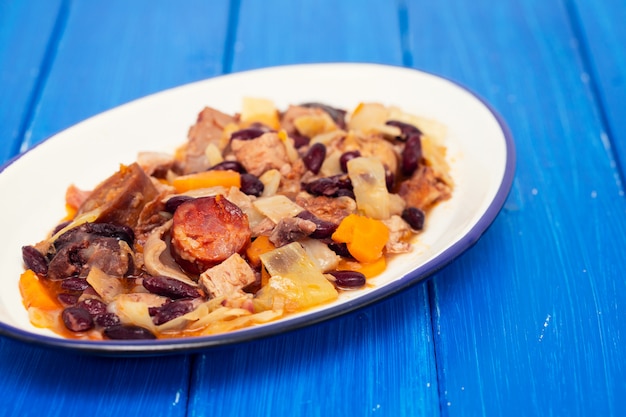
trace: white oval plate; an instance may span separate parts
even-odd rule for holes
[[[145,97],[93,117],[50,138],[1,168],[0,185],[4,195],[12,197],[0,207],[0,228],[3,232],[3,249],[0,254],[0,333],[29,343],[101,354],[151,354],[188,351],[249,340],[291,330],[343,314],[387,296],[422,280],[451,261],[475,243],[496,217],[508,194],[514,174],[515,156],[513,140],[504,123],[490,107],[475,95],[451,81],[412,69],[382,65],[337,63],[285,66],[232,74],[190,84]],[[150,341],[86,341],[65,339],[48,330],[34,327],[30,322],[18,289],[18,280],[23,268],[20,247],[40,241],[64,214],[64,197],[67,186],[73,183],[81,188],[90,189],[117,170],[120,163],[133,163],[139,151],[171,152],[186,140],[186,134],[201,109],[208,105],[229,113],[238,112],[244,96],[270,98],[281,108],[304,102],[320,102],[352,111],[360,101],[372,101],[400,107],[406,112],[434,119],[446,125],[448,132],[446,143],[455,187],[452,198],[436,207],[429,215],[426,226],[413,252],[399,256],[390,263],[386,271],[374,280],[374,287],[345,293],[335,302],[265,325],[213,336]]]

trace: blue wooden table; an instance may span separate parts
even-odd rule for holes
[[[493,225],[476,245],[428,281],[374,305],[311,327],[262,340],[190,354],[140,358],[99,357],[36,347],[3,336],[0,341],[0,415],[31,416],[138,415],[219,416],[365,416],[439,415],[450,416],[626,416],[626,200],[623,193],[626,156],[626,4],[621,0],[490,1],[484,0],[415,1],[401,0],[238,0],[172,1],[0,0],[0,163],[85,118],[150,93],[231,72],[292,63],[348,61],[381,63],[417,68],[455,80],[487,100],[505,118],[515,139],[518,166],[511,194]]]

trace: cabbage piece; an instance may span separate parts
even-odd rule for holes
[[[275,195],[279,187],[282,175],[280,173],[277,169],[270,169],[262,174],[258,179],[263,183],[264,187],[262,194],[262,197],[267,197]]]
[[[299,240],[308,256],[323,273],[336,269],[341,259],[334,251],[329,248],[327,244],[317,239],[307,238]]]
[[[278,223],[281,219],[295,216],[304,210],[302,207],[295,203],[286,196],[278,194],[273,196],[260,198],[253,202],[253,206],[275,223]]]
[[[172,220],[169,221],[155,229],[149,236],[144,245],[144,265],[147,272],[154,276],[164,276],[176,279],[180,281],[195,287],[197,283],[191,279],[183,272],[173,259],[168,248],[167,243],[163,240],[162,236],[171,226]]]
[[[284,309],[287,313],[312,307],[336,299],[338,294],[333,284],[326,279],[322,272],[309,257],[299,242],[294,242],[263,254],[260,257],[263,265],[270,276],[268,282],[256,295],[254,300],[255,311],[274,310]]]
[[[127,324],[139,326],[147,329],[154,333],[157,329],[149,313],[149,307],[161,306],[167,298],[148,293],[131,293],[129,294],[120,294],[107,307],[108,311],[116,314],[120,319],[123,324]]]
[[[389,218],[391,207],[390,196],[386,186],[385,169],[382,163],[378,158],[372,157],[358,157],[347,162],[348,171],[348,175],[352,183],[358,210],[366,216],[374,219],[383,220]]]
[[[104,301],[105,303],[109,303],[115,299],[116,297],[124,292],[124,287],[121,281],[116,277],[110,276],[97,267],[92,267],[86,279],[96,292]]]

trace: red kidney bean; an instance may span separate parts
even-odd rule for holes
[[[389,192],[391,192],[394,190],[396,178],[395,174],[385,167],[385,179],[386,187]]]
[[[120,320],[118,316],[116,314],[112,313],[105,313],[103,314],[97,315],[94,319],[95,324],[101,327],[105,327],[105,328],[113,326],[120,324]]]
[[[404,141],[408,140],[409,136],[416,135],[421,136],[422,132],[415,126],[411,124],[395,120],[390,120],[385,123],[388,125],[398,127],[401,131],[401,136],[397,137],[398,140]]]
[[[70,291],[82,292],[83,291],[90,287],[90,285],[85,278],[75,277],[71,277],[65,279],[61,281],[61,288]]]
[[[264,185],[254,174],[245,173],[240,175],[241,181],[241,185],[240,190],[247,195],[257,196],[258,197],[262,195],[264,189]]]
[[[406,221],[412,229],[417,230],[422,230],[424,225],[425,217],[425,213],[418,208],[414,207],[408,207],[403,210],[401,215],[402,219]]]
[[[338,225],[328,221],[323,220],[319,218],[310,212],[305,210],[299,213],[296,217],[306,220],[312,221],[316,226],[316,230],[308,236],[317,239],[325,239],[330,237],[334,232],[337,229]]]
[[[327,246],[337,254],[342,257],[350,259],[353,258],[348,249],[346,243],[330,242]]]
[[[61,293],[57,295],[57,299],[63,304],[67,306],[72,306],[76,304],[79,298],[79,295],[75,294],[63,293]]]
[[[182,195],[172,197],[166,201],[165,206],[165,210],[170,213],[173,214],[179,206],[183,203],[194,199],[194,197]]]
[[[23,260],[27,268],[32,270],[36,274],[40,276],[46,276],[48,272],[48,264],[47,260],[44,255],[39,252],[35,247],[28,245],[30,246],[22,246],[22,254]]]
[[[89,315],[95,316],[103,314],[107,312],[107,305],[102,301],[98,299],[94,298],[87,298],[77,304],[77,307],[83,308],[91,314]]]
[[[350,160],[361,156],[361,154],[359,150],[355,150],[351,151],[347,151],[342,154],[339,159],[340,166],[343,172],[347,172],[347,164]]]
[[[344,175],[335,175],[337,176],[325,177],[317,179],[305,184],[304,185],[305,190],[311,194],[321,196],[336,197],[340,195],[346,195],[345,190],[352,191],[352,184],[349,178]]]
[[[309,148],[307,152],[302,159],[305,165],[309,170],[315,174],[319,173],[321,167],[323,163],[326,156],[326,146],[321,143],[315,143]]]
[[[88,330],[94,327],[94,323],[92,317],[87,310],[79,307],[68,307],[63,310],[62,315],[62,319],[65,325],[70,331],[75,332],[79,332]]]
[[[153,316],[153,322],[157,325],[159,325],[174,319],[190,312],[193,310],[193,303],[189,300],[178,300],[171,302],[167,303],[158,308]]]
[[[329,273],[335,278],[335,285],[342,289],[355,289],[364,286],[366,283],[366,279],[365,275],[359,272],[355,271],[341,270],[343,271],[333,271]]]
[[[403,175],[410,177],[414,173],[418,166],[422,157],[421,139],[420,135],[410,135],[407,140],[401,154],[401,171]]]
[[[188,298],[196,298],[201,296],[199,289],[179,280],[173,278],[161,276],[150,276],[143,279],[143,286],[149,291],[154,294],[165,296],[173,299]]]
[[[256,138],[260,136],[269,131],[269,129],[262,127],[252,127],[236,131],[231,134],[231,140],[251,140]]]
[[[229,170],[237,172],[241,174],[245,173],[247,172],[245,168],[240,162],[232,160],[225,160],[209,168],[209,170]]]
[[[297,132],[292,133],[288,136],[294,141],[294,147],[297,149],[306,146],[310,143],[310,138]]]
[[[104,330],[104,334],[107,338],[117,340],[133,340],[152,339],[156,339],[155,335],[147,329],[139,326],[118,324],[108,327]]]
[[[312,103],[307,103],[301,104],[302,107],[313,108],[317,108],[321,109],[327,113],[333,120],[338,127],[344,130],[346,126],[345,117],[347,112],[345,110],[336,108],[322,103],[310,102]]]

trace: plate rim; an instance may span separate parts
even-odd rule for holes
[[[41,145],[75,126],[106,113],[165,92],[182,88],[193,88],[193,84],[254,73],[302,68],[348,66],[357,68],[370,67],[385,69],[404,70],[418,73],[444,81],[464,91],[480,102],[494,118],[500,129],[503,137],[506,156],[502,178],[493,198],[473,226],[455,242],[438,254],[400,278],[387,284],[379,291],[372,291],[354,300],[349,300],[333,306],[286,320],[279,320],[267,326],[252,327],[241,330],[201,337],[148,340],[114,341],[110,340],[100,341],[60,338],[34,333],[0,321],[0,334],[22,342],[37,346],[78,352],[103,356],[147,356],[182,353],[190,353],[217,347],[248,342],[268,337],[281,335],[298,329],[311,326],[355,311],[390,297],[412,286],[422,283],[450,263],[475,244],[493,223],[503,207],[511,189],[515,175],[517,156],[513,136],[505,120],[495,108],[481,96],[466,86],[450,78],[412,67],[364,62],[331,62],[327,63],[312,63],[292,64],[264,67],[214,76],[165,89],[140,97],[91,116],[53,134],[0,165],[0,174],[8,167]]]

